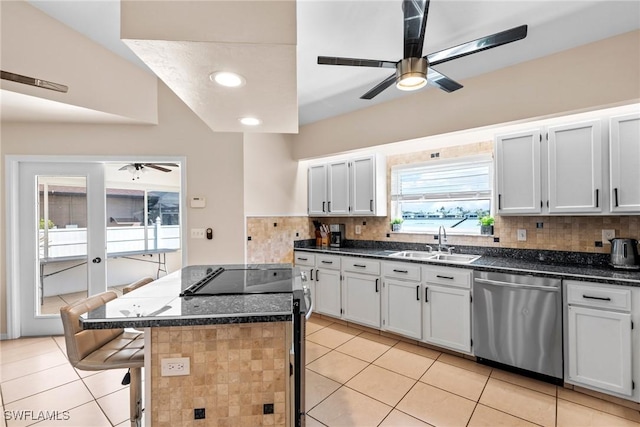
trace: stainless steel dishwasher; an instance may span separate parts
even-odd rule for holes
[[[562,313],[561,280],[527,275],[521,275],[475,271],[474,275],[473,292],[473,330],[474,352],[480,363],[505,365],[534,373],[539,377],[558,384],[563,379]]]

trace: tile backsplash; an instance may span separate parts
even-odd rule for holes
[[[610,253],[610,245],[606,242],[602,242],[602,229],[614,229],[616,237],[627,237],[640,239],[640,215],[633,216],[495,216],[494,236],[464,235],[449,234],[447,243],[451,246],[457,245],[525,249],[536,249],[579,252],[602,253]],[[285,217],[247,217],[247,236],[252,237],[247,243],[247,262],[293,262],[293,241],[314,238],[314,228],[312,220],[316,219],[326,224],[341,223],[346,225],[346,239],[438,244],[433,234],[415,233],[391,232],[390,215],[386,217],[333,217],[311,218],[305,216]],[[437,152],[437,159],[450,159],[465,156],[493,154],[493,141],[484,141],[468,144],[396,155],[387,156],[387,188],[390,188],[391,167],[402,164],[434,161],[431,155]],[[517,229],[526,229],[526,241],[517,241]],[[361,234],[355,235],[355,225],[360,225]],[[602,246],[596,246],[596,242],[601,242]]]

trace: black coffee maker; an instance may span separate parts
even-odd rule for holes
[[[340,247],[343,245],[346,235],[345,228],[345,224],[330,224],[330,247]]]

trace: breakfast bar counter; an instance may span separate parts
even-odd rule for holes
[[[144,421],[146,426],[163,427],[193,425],[195,418],[201,426],[227,425],[267,425],[284,426],[290,424],[293,385],[289,375],[292,343],[294,306],[293,293],[254,293],[199,296],[195,295],[179,296],[190,286],[204,275],[220,267],[232,269],[240,266],[197,266],[186,267],[112,301],[80,318],[82,326],[87,329],[132,327],[145,330],[145,404]],[[176,362],[187,367],[186,372],[175,373],[163,368],[163,363]],[[268,268],[281,267],[291,269],[291,265],[269,265]],[[262,266],[241,266],[258,269]]]

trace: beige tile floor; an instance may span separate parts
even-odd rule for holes
[[[386,427],[435,426],[574,426],[579,427],[604,426],[640,426],[640,411],[631,409],[567,389],[475,363],[470,360],[345,326],[323,318],[312,317],[307,326],[306,386],[307,426],[382,426]]]
[[[640,426],[640,412],[580,393],[481,365],[469,360],[338,324],[321,318],[311,318],[307,330],[307,370],[306,380],[307,426],[401,427],[422,426],[580,426]],[[12,426],[119,427],[128,426],[128,387],[119,385],[125,370],[91,372],[75,370],[68,365],[63,337],[38,337],[0,342],[0,392],[3,414],[0,426]],[[57,412],[68,419],[56,422],[48,420],[17,420],[12,417],[18,411],[31,411],[34,416],[40,411]]]

